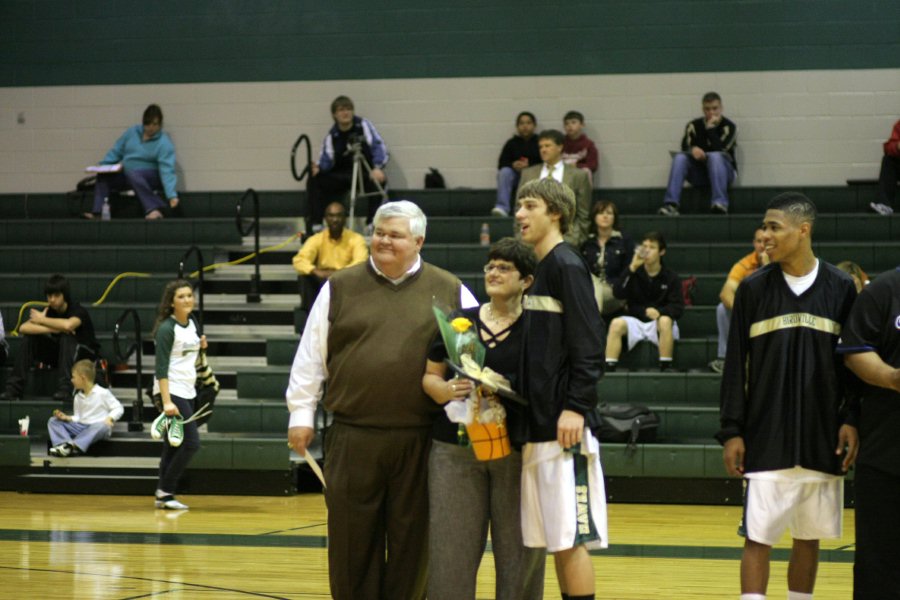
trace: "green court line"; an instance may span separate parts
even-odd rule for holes
[[[218,534],[198,533],[162,533],[42,530],[0,529],[0,541],[25,542],[124,544],[145,544],[199,546],[291,548],[324,548],[328,545],[326,536],[292,535],[275,536],[269,535]],[[594,556],[625,557],[656,559],[737,560],[741,558],[742,547],[633,544],[612,544],[610,549],[590,552]],[[855,554],[851,546],[838,549],[820,550],[820,562],[831,563],[853,563]],[[776,548],[772,550],[772,559],[776,561],[788,561],[790,549]]]

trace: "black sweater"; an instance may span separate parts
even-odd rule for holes
[[[533,135],[527,140],[517,135],[509,139],[505,144],[501,152],[498,162],[498,170],[504,167],[511,167],[513,162],[518,160],[523,157],[528,158],[528,166],[542,163],[538,147],[538,135]]]

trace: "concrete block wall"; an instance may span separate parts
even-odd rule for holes
[[[877,174],[882,144],[900,113],[900,70],[762,72],[423,79],[375,81],[276,82],[0,88],[0,193],[68,191],[83,175],[83,168],[98,161],[126,127],[139,121],[145,105],[155,101],[163,107],[166,129],[175,141],[182,187],[187,190],[290,189],[296,186],[289,172],[289,151],[298,134],[305,132],[314,140],[314,156],[330,124],[329,103],[341,92],[353,97],[359,113],[373,121],[388,143],[392,158],[387,172],[394,187],[421,187],[428,166],[440,168],[450,187],[493,187],[497,156],[503,143],[512,133],[515,113],[529,109],[538,116],[540,127],[560,127],[564,111],[575,108],[586,114],[588,134],[597,142],[601,155],[600,171],[594,185],[605,187],[660,187],[666,183],[670,150],[677,148],[685,122],[700,114],[700,95],[711,88],[722,94],[726,113],[738,126],[740,172],[738,185],[836,185],[850,178],[872,178]]]
[[[86,166],[97,162],[126,127],[138,121],[147,103],[160,103],[177,150],[182,190],[289,189],[296,187],[287,164],[292,142],[304,131],[318,144],[331,123],[327,105],[338,94],[349,94],[385,136],[393,158],[387,172],[394,187],[420,187],[427,167],[439,167],[451,187],[493,187],[497,156],[520,109],[535,111],[542,126],[559,127],[564,111],[577,108],[587,116],[587,132],[599,144],[602,164],[594,185],[606,187],[662,186],[686,121],[698,115],[701,93],[717,89],[739,131],[740,185],[841,184],[845,179],[875,177],[882,144],[900,113],[900,4],[894,0],[824,0],[798,2],[794,0],[607,0],[556,5],[530,0],[498,0],[489,6],[479,3],[393,2],[381,5],[355,0],[342,3],[220,0],[167,1],[156,3],[11,1],[0,4],[0,193],[65,191],[72,188]]]

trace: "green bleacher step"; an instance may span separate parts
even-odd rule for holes
[[[688,439],[706,439],[713,444],[713,436],[719,428],[719,408],[715,406],[659,406],[651,405],[650,407],[660,418],[660,426],[658,432],[658,439],[666,441],[676,441]]]
[[[286,366],[280,366],[254,367],[245,367],[237,370],[237,382],[236,386],[239,398],[283,399],[288,383],[290,367]]]
[[[158,221],[113,220],[108,222],[66,219],[39,220],[35,219],[17,219],[0,222],[0,245],[33,245],[42,243],[66,245],[103,246],[130,244],[137,245],[165,245],[182,244],[185,249],[193,244],[209,244],[240,243],[242,237],[238,231],[234,219],[165,219]]]
[[[605,476],[696,478],[720,478],[726,476],[722,460],[722,447],[716,443],[704,444],[638,444],[633,452],[626,444],[603,443],[601,447],[601,460]]]
[[[286,433],[288,426],[289,414],[284,399],[270,399],[268,400],[242,400],[223,402],[218,402],[215,406],[215,416],[209,420],[208,427],[210,431],[227,433],[240,432]]]
[[[292,365],[299,342],[299,336],[281,337],[277,337],[271,336],[266,341],[266,356],[268,365]]]
[[[706,369],[709,362],[714,359],[717,352],[717,340],[710,338],[687,338],[683,337],[675,343],[673,367],[680,370],[697,369]],[[657,368],[659,364],[659,352],[657,346],[649,342],[641,341],[632,350],[623,352],[619,362],[620,366],[632,370],[636,369],[651,370]]]
[[[625,373],[616,372],[607,374],[597,384],[598,397],[602,402],[617,403],[627,403],[660,406],[713,406],[718,407],[721,376],[714,373],[629,372]]]

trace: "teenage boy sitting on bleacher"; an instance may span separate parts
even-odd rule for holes
[[[111,437],[113,425],[124,413],[123,407],[110,390],[94,383],[96,372],[92,360],[80,360],[73,365],[71,381],[77,392],[74,399],[74,415],[67,415],[57,408],[47,423],[52,446],[48,454],[61,457],[83,455],[93,443]]]
[[[684,311],[681,281],[677,274],[662,265],[662,257],[666,252],[666,241],[660,232],[649,232],[643,236],[642,244],[636,251],[628,268],[613,288],[613,296],[627,301],[626,315],[612,320],[609,327],[606,348],[606,363],[608,371],[615,371],[622,349],[622,337],[627,334],[628,351],[632,349],[639,341],[646,340],[659,347],[659,367],[662,372],[671,368],[675,340],[679,338],[677,320]]]

